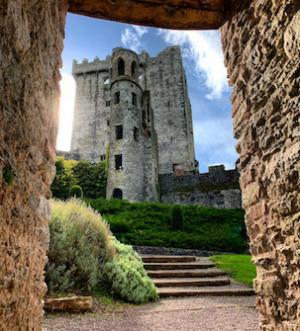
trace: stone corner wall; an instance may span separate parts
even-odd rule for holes
[[[299,127],[300,81],[300,2],[295,0],[256,0],[246,3],[244,8],[222,27],[221,32],[226,64],[230,82],[233,86],[232,102],[233,106],[233,120],[235,135],[238,140],[237,149],[240,155],[241,185],[243,196],[243,204],[246,210],[246,220],[253,259],[257,267],[257,277],[255,281],[255,289],[258,296],[257,306],[261,314],[261,330],[292,331],[299,330],[300,321],[299,288],[300,276],[299,259],[300,243],[299,237],[300,223],[300,131]]]
[[[48,227],[49,208],[47,200],[50,196],[49,188],[55,172],[54,162],[59,90],[59,69],[61,62],[60,56],[63,48],[64,23],[67,7],[64,1],[56,0],[43,1],[25,0],[0,0],[0,7],[0,173],[0,310],[0,329],[5,331],[42,330],[43,300],[46,290],[44,279],[44,268],[49,240]]]

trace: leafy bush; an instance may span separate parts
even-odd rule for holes
[[[104,271],[107,278],[111,285],[113,294],[116,295],[126,301],[139,304],[158,299],[158,295],[155,286],[147,274],[143,266],[143,263],[137,253],[135,253],[131,246],[126,245],[119,243],[116,239],[113,242],[117,253],[115,257],[112,261],[105,264]]]
[[[62,157],[58,157],[55,164],[56,168],[56,175],[51,186],[51,190],[54,197],[59,199],[63,199],[64,200],[69,198],[70,196],[70,191],[72,186],[76,184],[76,182],[72,174],[66,167],[66,162]]]
[[[114,254],[114,249],[111,243],[111,234],[106,222],[102,221],[100,215],[96,213],[84,203],[76,199],[72,199],[66,202],[60,201],[51,201],[51,205],[52,215],[49,223],[50,229],[50,245],[48,253],[48,262],[46,268],[46,281],[48,285],[49,293],[74,291],[83,293],[90,292],[103,281],[103,269],[106,261],[111,260]]]
[[[51,201],[52,216],[50,222],[50,244],[46,269],[46,280],[50,294],[72,292],[85,294],[92,292],[111,292],[117,297],[130,302],[137,303],[146,302],[157,298],[156,288],[145,272],[142,261],[130,246],[122,245],[111,234],[106,222],[102,220],[100,215],[80,200],[73,199],[66,201]]]
[[[248,240],[245,232],[244,211],[237,209],[216,209],[199,206],[181,206],[184,222],[184,230],[175,231],[170,228],[170,218],[173,205],[158,203],[132,203],[122,200],[88,199],[87,202],[103,216],[111,226],[111,230],[117,238],[124,243],[132,245],[141,245],[201,249],[216,251],[234,252],[238,253],[247,252],[248,248]]]
[[[180,230],[183,231],[184,227],[184,221],[181,207],[179,205],[175,205],[172,209],[171,214],[171,228],[176,231],[176,230]]]
[[[82,192],[82,196],[86,198],[97,198],[106,196],[106,183],[107,179],[106,168],[106,163],[102,162],[97,164],[92,164],[85,161],[66,160],[62,157],[57,157],[56,164],[56,175],[51,186],[52,193],[54,198],[66,200],[74,195],[73,187],[81,186]],[[81,197],[78,187],[76,190],[76,196]]]
[[[83,192],[82,189],[79,185],[75,185],[71,187],[70,194],[71,197],[80,198],[84,197],[83,196]]]
[[[107,179],[105,167],[105,162],[94,164],[84,161],[80,161],[73,167],[72,171],[77,183],[83,190],[84,197],[93,198],[106,197],[106,183]]]

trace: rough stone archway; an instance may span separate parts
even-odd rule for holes
[[[235,134],[239,142],[237,148],[241,158],[241,183],[244,204],[253,257],[259,271],[255,284],[258,297],[257,303],[262,317],[261,330],[294,331],[299,329],[300,319],[300,269],[299,265],[300,201],[299,187],[300,181],[299,82],[300,78],[300,5],[298,0],[259,0],[247,1],[209,0],[70,0],[67,7],[67,0],[1,0],[0,5],[0,222],[0,330],[41,330],[42,300],[45,290],[43,275],[48,239],[47,225],[49,188],[54,172],[55,142],[57,124],[58,86],[64,31],[64,23],[67,10],[81,14],[133,23],[182,29],[193,29],[221,28],[226,64],[233,89],[233,117]]]

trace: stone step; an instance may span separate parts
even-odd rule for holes
[[[230,283],[230,279],[226,277],[216,277],[212,278],[152,278],[153,281],[157,288],[158,287],[192,287],[197,286],[201,287],[206,286],[222,286],[229,285]]]
[[[225,272],[214,268],[210,268],[208,269],[204,269],[182,270],[148,270],[147,272],[150,278],[170,278],[174,277],[174,278],[195,277],[199,278],[208,277],[212,277],[225,276],[228,274]]]
[[[169,263],[184,262],[194,262],[198,259],[194,256],[177,256],[157,255],[142,255],[141,257],[144,263],[165,263],[171,262]]]
[[[164,287],[158,288],[158,293],[161,298],[172,297],[179,297],[200,296],[247,296],[254,295],[254,291],[251,289],[241,286],[242,287],[236,286],[220,286],[218,287]]]
[[[207,262],[183,262],[179,263],[177,262],[175,263],[144,263],[144,266],[146,270],[183,270],[190,269],[188,270],[195,269],[204,269],[213,268],[215,265],[213,263]]]

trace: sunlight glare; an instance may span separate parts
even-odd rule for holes
[[[57,150],[65,151],[69,151],[70,149],[72,130],[73,117],[75,97],[75,91],[76,87],[75,82],[72,75],[66,73],[62,73],[62,79],[60,83],[61,93],[59,115],[59,127],[57,141],[57,147],[56,145]]]

